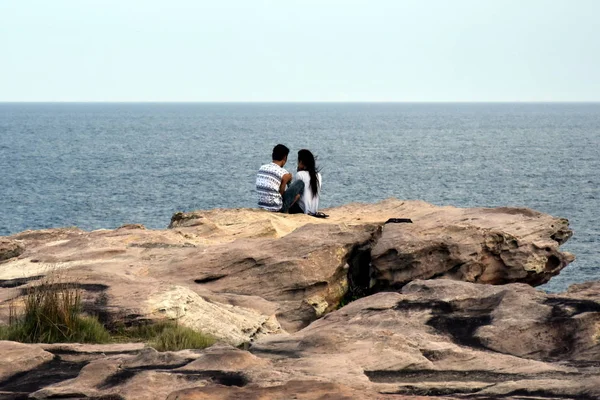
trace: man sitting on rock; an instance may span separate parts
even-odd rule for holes
[[[297,202],[304,190],[305,183],[301,179],[291,183],[293,175],[283,168],[287,161],[290,149],[281,144],[279,144],[274,147],[272,154],[272,162],[261,166],[257,174],[256,183],[256,190],[258,194],[258,206],[263,209],[270,211],[288,213],[291,206]]]

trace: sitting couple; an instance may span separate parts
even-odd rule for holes
[[[270,211],[288,213],[303,213],[318,216],[326,216],[318,212],[319,196],[321,186],[321,175],[315,165],[315,158],[309,150],[303,149],[298,152],[298,171],[295,179],[292,183],[292,174],[283,168],[288,158],[289,150],[286,146],[279,144],[273,148],[271,163],[263,165],[258,171],[256,181],[256,190],[258,194],[258,204],[260,208]]]

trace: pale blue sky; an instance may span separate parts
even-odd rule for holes
[[[0,0],[0,101],[600,101],[600,0],[268,0],[208,0]]]

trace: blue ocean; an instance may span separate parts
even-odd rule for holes
[[[305,147],[317,154],[323,177],[322,208],[356,201],[373,202],[390,197],[424,200],[437,205],[474,206],[524,206],[569,219],[575,235],[563,248],[576,254],[577,260],[543,288],[560,292],[573,283],[600,279],[600,103],[518,103],[476,104],[378,103],[368,104],[298,103],[269,104],[145,103],[5,103],[0,105],[0,235],[8,235],[28,229],[75,226],[85,229],[114,228],[126,223],[141,223],[151,228],[165,228],[174,212],[226,207],[255,207],[254,179],[257,167],[270,160],[271,147],[280,142],[293,150],[288,170],[295,170],[295,152]]]

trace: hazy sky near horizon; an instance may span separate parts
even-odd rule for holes
[[[600,101],[600,0],[217,0],[213,1],[183,0],[0,0],[0,101]]]

